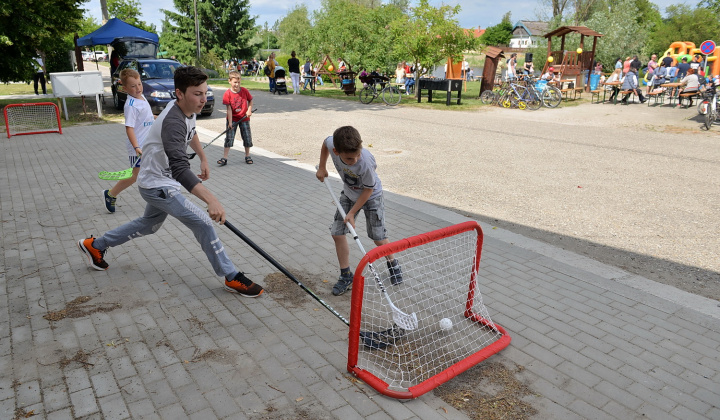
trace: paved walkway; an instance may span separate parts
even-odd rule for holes
[[[109,250],[107,272],[89,271],[75,245],[78,238],[102,233],[140,215],[144,204],[133,188],[120,195],[118,211],[112,216],[104,212],[100,192],[112,183],[96,179],[97,171],[123,169],[124,129],[118,124],[64,128],[64,134],[21,136],[0,140],[0,237],[0,418],[34,414],[34,419],[217,418],[247,419],[462,419],[467,417],[431,393],[405,403],[384,397],[346,373],[347,327],[294,285],[281,288],[274,268],[223,226],[217,229],[234,262],[269,290],[258,300],[225,293],[193,237],[174,220],[168,220],[158,234]],[[515,375],[535,393],[525,400],[538,410],[537,419],[720,419],[720,309],[717,302],[674,289],[484,224],[485,244],[481,263],[484,300],[493,319],[509,331],[513,343],[493,360],[526,368]],[[255,148],[255,165],[233,164],[214,170],[207,184],[222,200],[231,221],[341,313],[349,315],[349,296],[333,297],[329,292],[337,272],[334,250],[326,228],[334,210],[324,186],[316,181],[311,167]],[[385,196],[391,238],[405,237],[467,220],[453,212],[390,193]],[[51,321],[43,317],[50,312],[68,317]],[[359,252],[352,247],[352,261],[359,261]],[[203,142],[213,134],[201,129]]]

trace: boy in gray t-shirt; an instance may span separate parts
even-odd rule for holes
[[[364,210],[368,237],[379,246],[389,243],[384,218],[384,202],[381,182],[375,171],[377,167],[376,162],[372,154],[362,147],[362,140],[359,133],[354,127],[345,126],[339,128],[329,137],[324,140],[321,150],[320,160],[316,176],[322,183],[328,175],[326,167],[327,159],[331,157],[334,165],[343,182],[343,189],[339,201],[347,215],[344,220],[339,211],[336,211],[333,223],[330,229],[335,245],[341,272],[338,282],[333,286],[332,295],[340,295],[351,288],[354,274],[350,271],[349,254],[349,246],[345,236],[349,231],[346,221],[355,227],[355,217],[360,210]],[[402,272],[398,262],[391,253],[386,257],[392,285],[402,284]]]

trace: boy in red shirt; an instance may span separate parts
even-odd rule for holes
[[[227,164],[230,149],[233,145],[237,127],[239,126],[245,152],[245,162],[248,164],[253,164],[253,160],[250,156],[250,148],[253,146],[252,141],[249,119],[252,114],[252,108],[253,98],[249,91],[245,88],[240,86],[240,73],[232,70],[229,74],[229,80],[230,88],[225,93],[223,97],[223,105],[227,106],[228,130],[225,141],[223,158],[219,159],[217,162],[221,167]]]

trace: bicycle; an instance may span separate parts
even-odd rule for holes
[[[394,86],[390,85],[387,78],[383,77],[380,78],[368,76],[366,77],[360,77],[360,81],[367,85],[360,91],[359,98],[360,102],[364,104],[369,104],[376,98],[382,94],[382,99],[387,105],[394,106],[400,103],[402,96],[398,88]],[[379,83],[382,88],[379,92],[376,87]]]
[[[715,85],[710,85],[705,91],[704,96],[707,100],[707,104],[705,112],[704,120],[704,124],[707,130],[709,130],[718,118],[717,97],[717,90]]]
[[[556,86],[552,86],[548,84],[547,80],[538,80],[535,84],[535,89],[539,91],[544,106],[550,108],[555,108],[561,103],[562,99],[562,92]]]

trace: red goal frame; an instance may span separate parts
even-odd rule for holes
[[[46,133],[56,133],[62,134],[62,130],[61,123],[59,107],[55,103],[49,102],[41,102],[39,103],[31,103],[9,104],[4,107],[4,117],[8,139],[12,136],[10,133],[10,129],[8,117],[8,109],[19,107],[42,106],[50,106],[54,108],[57,121],[58,129],[38,131],[18,133],[14,134],[15,136],[20,135],[26,135]]]
[[[382,394],[397,399],[410,399],[415,398],[437,387],[502,350],[510,344],[511,338],[503,327],[493,322],[497,330],[502,334],[500,338],[466,358],[455,363],[439,373],[409,388],[405,391],[398,391],[391,389],[387,383],[373,374],[357,366],[360,345],[360,333],[363,303],[364,278],[362,274],[368,264],[386,256],[438,240],[473,230],[477,231],[476,254],[475,263],[470,278],[464,316],[469,319],[483,326],[488,326],[491,322],[472,310],[475,297],[474,293],[483,244],[483,232],[477,222],[469,221],[397,241],[372,249],[361,260],[355,272],[352,291],[347,370]]]

